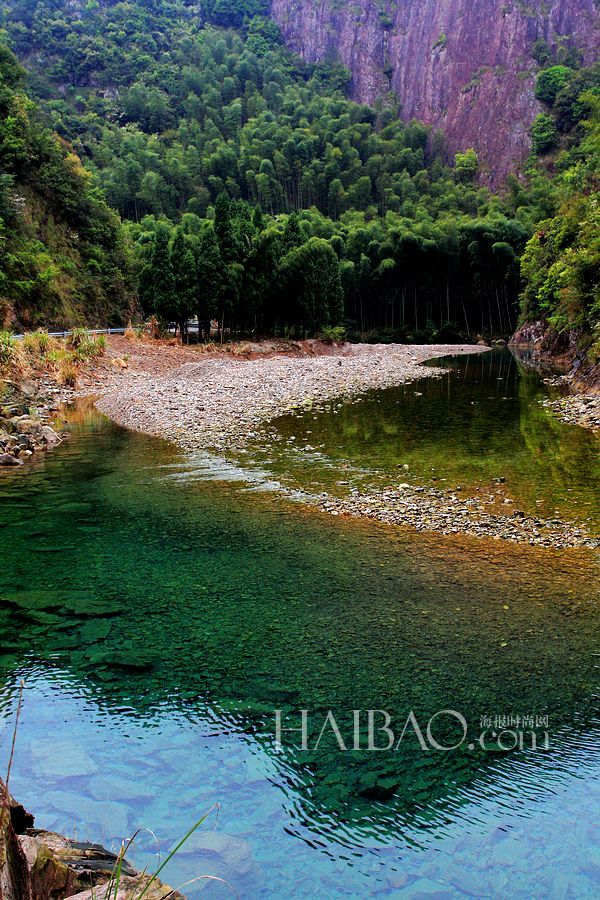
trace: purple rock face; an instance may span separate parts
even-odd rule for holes
[[[272,0],[272,12],[288,45],[309,62],[338,58],[352,73],[352,98],[370,104],[392,90],[400,97],[403,119],[415,118],[445,131],[451,153],[474,146],[481,158],[484,181],[497,186],[513,167],[525,158],[530,148],[528,130],[540,108],[534,96],[535,75],[538,68],[531,54],[534,42],[542,37],[550,44],[562,43],[580,50],[587,65],[597,59],[600,46],[600,10],[592,0],[404,0]]]

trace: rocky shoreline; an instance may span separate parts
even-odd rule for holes
[[[126,860],[122,860],[122,874],[117,888],[112,875],[120,857],[97,844],[72,840],[56,833],[34,828],[34,817],[9,795],[3,782],[0,779],[0,897],[6,900],[107,900],[133,900],[143,893],[146,900],[186,900],[182,894],[150,875],[138,872]]]
[[[558,334],[546,323],[539,321],[525,324],[515,334],[509,343],[512,349],[527,353],[527,359],[523,358],[522,363],[527,367],[549,376],[545,382],[569,391],[566,396],[543,401],[543,405],[550,409],[565,422],[594,430],[600,430],[600,363],[592,364],[585,351],[580,349],[582,333],[574,331]],[[557,370],[562,373],[556,377]]]
[[[477,346],[409,346],[345,345],[328,349],[326,355],[302,355],[241,359],[229,354],[213,354],[207,357],[185,357],[180,365],[158,371],[138,366],[111,378],[95,403],[99,409],[123,426],[165,438],[187,451],[201,450],[224,455],[244,449],[250,440],[269,440],[264,429],[273,418],[294,411],[320,407],[336,398],[357,396],[369,390],[384,388],[442,374],[443,369],[422,363],[452,354],[482,352],[488,348]],[[346,497],[290,491],[296,497],[333,515],[356,516],[443,534],[465,534],[553,548],[597,548],[600,542],[582,526],[557,520],[545,521],[517,511],[498,512],[491,500],[458,496],[454,492],[403,484],[384,490],[354,490]]]
[[[600,395],[592,395],[577,393],[551,400],[544,400],[543,405],[549,408],[565,422],[594,430],[600,430]]]
[[[444,369],[422,363],[452,354],[486,352],[483,346],[327,345],[310,342],[233,346],[228,351],[134,342],[119,338],[110,341],[107,356],[91,370],[75,395],[94,398],[97,408],[123,427],[161,437],[187,451],[201,450],[221,455],[245,451],[249,442],[269,441],[265,428],[272,419],[290,412],[321,407],[331,401],[442,374]],[[600,542],[582,526],[556,519],[540,520],[517,510],[497,511],[497,498],[465,497],[456,492],[404,484],[392,485],[384,489],[351,490],[349,496],[317,495],[294,491],[294,496],[333,515],[357,516],[431,532],[470,535],[554,548],[598,548]],[[63,439],[46,424],[59,399],[71,399],[73,392],[62,389],[60,397],[45,384],[37,395],[37,411],[7,408],[6,428],[0,428],[0,448],[11,460],[4,465],[19,465],[40,448],[49,449]],[[599,416],[600,397],[568,397],[544,401],[568,420],[593,427]]]
[[[203,450],[221,452],[242,447],[261,427],[274,418],[299,408],[305,408],[341,397],[352,397],[373,389],[391,387],[444,372],[433,367],[423,368],[422,362],[453,354],[480,352],[488,348],[459,345],[409,346],[401,345],[343,345],[325,354],[300,357],[283,355],[259,359],[240,359],[233,356],[200,357],[194,362],[186,362],[170,371],[158,373],[130,369],[121,380],[104,388],[96,402],[97,408],[121,425],[170,440],[185,450]]]
[[[459,498],[452,490],[448,492],[402,484],[396,488],[371,492],[364,494],[354,490],[348,498],[338,498],[323,494],[314,501],[318,507],[333,515],[364,517],[395,525],[409,526],[419,531],[434,531],[445,535],[464,534],[557,549],[576,548],[598,549],[600,540],[589,535],[585,528],[558,519],[548,520],[534,518],[518,510],[506,515],[488,511],[480,498]]]
[[[59,411],[54,401],[34,385],[17,385],[10,382],[4,382],[5,387],[0,400],[0,468],[14,468],[22,466],[26,460],[41,452],[51,450],[60,444],[66,435],[58,433],[50,424],[53,414]]]

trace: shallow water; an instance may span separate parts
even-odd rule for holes
[[[321,484],[330,490],[345,481],[362,489],[370,484],[393,485],[398,482],[461,490],[461,496],[495,497],[498,507],[511,505],[531,515],[585,523],[593,533],[600,533],[600,435],[574,425],[566,425],[539,402],[548,394],[538,374],[524,370],[507,349],[434,361],[449,368],[446,375],[386,390],[372,392],[357,400],[337,402],[322,410],[308,409],[273,422],[278,458],[275,462],[280,472],[306,479],[306,460],[312,458],[311,475],[314,489]]]
[[[215,801],[222,806],[170,866],[165,876],[175,885],[203,873],[228,878],[241,896],[518,896],[597,896],[600,885],[600,855],[594,823],[600,792],[598,788],[598,560],[591,552],[542,550],[470,538],[441,538],[327,517],[268,490],[268,480],[245,481],[229,466],[182,455],[165,444],[112,427],[104,418],[81,411],[71,441],[32,470],[0,479],[2,746],[6,758],[17,686],[22,677],[26,688],[11,790],[37,813],[38,825],[115,845],[141,824],[157,832],[163,852]],[[301,751],[290,733],[278,748],[274,740],[274,709],[297,727],[301,709],[308,709],[311,748],[330,708],[351,745],[352,710],[387,709],[397,738],[411,709],[424,732],[431,715],[448,708],[465,716],[470,736],[454,751],[423,750],[413,731],[394,752],[341,751],[328,731],[317,751]],[[523,748],[507,752],[477,738],[495,716],[539,717],[540,746],[532,750],[528,724]],[[589,439],[554,421],[546,433],[554,472],[591,453]],[[487,414],[488,443],[506,446],[502,473],[509,484],[529,464],[512,416],[509,434],[522,463],[509,470],[511,443],[500,411],[496,422]],[[569,512],[586,517],[597,459],[574,474]],[[368,442],[363,462],[387,466],[384,441]],[[135,861],[154,864],[154,841],[147,835],[140,838]],[[198,882],[186,891],[226,897],[232,893],[214,882]],[[453,743],[458,737],[449,717],[439,717],[438,742]],[[353,454],[331,438],[326,451],[358,459],[363,441],[353,437]],[[355,403],[338,414],[340,423],[361,408]],[[437,465],[455,465],[447,447]],[[411,434],[419,417],[408,403]],[[538,437],[527,445],[535,457]]]

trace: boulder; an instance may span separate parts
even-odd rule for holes
[[[153,882],[150,875],[140,875],[133,877],[122,877],[115,897],[115,887],[111,888],[108,895],[109,884],[107,884],[84,891],[71,896],[66,900],[137,900],[145,887],[144,900],[163,900],[167,897],[171,900],[185,900],[184,895],[175,890],[171,890],[157,878]]]
[[[52,447],[57,445],[61,443],[62,439],[54,430],[54,429],[47,425],[43,425],[41,428],[41,437],[43,441],[47,447]]]
[[[23,461],[8,453],[0,453],[0,466],[5,467],[12,467],[19,466],[23,465]]]
[[[33,828],[34,817],[7,794],[4,784],[0,779],[0,897],[4,900],[64,900],[115,900],[115,886],[108,891],[111,877],[118,857],[97,844],[69,840],[61,835]],[[185,900],[184,896],[148,874],[139,873],[123,860],[122,875],[116,900],[134,900],[147,885],[147,892],[143,895],[149,900],[162,900],[167,896],[173,900]]]
[[[13,800],[7,793],[3,782],[0,779],[0,896],[5,900],[31,900],[30,877],[26,858],[17,836],[13,819]]]
[[[19,434],[29,434],[39,432],[41,428],[41,424],[39,420],[27,415],[12,418],[12,420],[15,430]]]

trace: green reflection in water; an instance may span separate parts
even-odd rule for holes
[[[580,427],[564,424],[539,402],[546,395],[538,374],[524,372],[507,350],[453,358],[449,374],[402,387],[371,393],[355,402],[339,403],[324,411],[308,411],[278,419],[274,424],[280,439],[276,456],[269,464],[280,474],[292,472],[296,484],[311,482],[313,491],[321,487],[336,493],[336,481],[345,480],[363,489],[374,483],[380,486],[403,482],[462,489],[462,495],[496,496],[499,510],[504,499],[530,514],[585,522],[593,533],[600,531],[600,436]],[[319,452],[320,458],[293,451],[307,446]]]
[[[290,503],[276,495],[245,490],[243,485],[196,480],[192,464],[166,445],[124,432],[92,414],[82,417],[73,440],[32,473],[4,479],[0,485],[2,674],[9,683],[24,666],[48,667],[56,681],[92,685],[99,705],[137,718],[165,714],[165,704],[192,716],[209,711],[222,729],[253,734],[266,753],[273,753],[274,708],[298,719],[299,709],[310,710],[311,743],[331,708],[347,735],[352,709],[387,709],[400,729],[411,708],[422,723],[440,709],[458,710],[476,735],[483,715],[548,713],[554,742],[549,752],[515,752],[534,783],[544,769],[559,776],[575,763],[583,765],[593,752],[592,699],[597,689],[597,558],[590,553],[544,551],[472,539],[423,537],[371,524],[342,522]],[[318,753],[303,753],[288,745],[278,757],[281,788],[292,798],[295,820],[331,840],[359,843],[370,835],[392,834],[410,844],[426,840],[427,831],[461,819],[461,805],[473,799],[469,786],[483,777],[493,792],[502,779],[503,757],[462,747],[451,753],[425,753],[409,739],[394,753],[341,752],[326,738]],[[379,424],[364,435],[383,433]],[[422,414],[415,402],[413,422]]]

